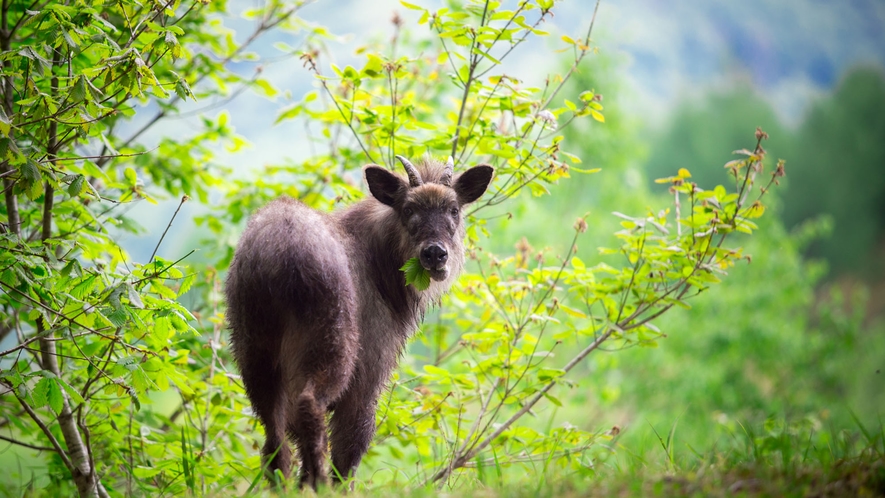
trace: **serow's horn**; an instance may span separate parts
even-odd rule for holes
[[[440,183],[446,186],[451,186],[452,184],[454,163],[453,157],[449,156],[446,162],[443,174],[440,180]]]
[[[402,156],[396,154],[395,158],[401,162],[408,176],[409,180],[409,184],[411,188],[417,187],[423,185],[423,182],[417,170],[413,164],[409,160]]]

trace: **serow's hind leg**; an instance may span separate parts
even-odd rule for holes
[[[318,485],[327,483],[327,477],[324,464],[327,443],[325,419],[325,407],[316,400],[313,380],[308,380],[303,390],[296,398],[290,414],[289,426],[289,432],[293,437],[301,460],[300,487],[307,485],[316,490]]]
[[[284,478],[288,479],[291,468],[291,451],[286,437],[287,409],[287,395],[282,385],[280,371],[260,361],[252,361],[242,367],[242,377],[254,409],[265,428],[266,438],[262,451],[262,465],[269,480],[276,482],[276,472],[278,469]]]

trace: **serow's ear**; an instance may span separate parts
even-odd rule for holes
[[[364,173],[370,192],[377,200],[386,205],[392,206],[404,195],[408,188],[408,186],[403,179],[384,168],[376,165],[369,165],[364,168]]]
[[[456,192],[459,201],[461,205],[472,203],[481,197],[489,185],[494,175],[494,168],[485,164],[472,167],[457,177],[453,187]]]

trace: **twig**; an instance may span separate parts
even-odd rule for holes
[[[476,47],[478,34],[474,33],[470,48],[469,54],[471,58],[469,65],[467,80],[465,83],[458,118],[455,129],[455,133],[452,142],[452,149],[451,156],[454,157],[456,156],[458,142],[460,137],[460,129],[466,108],[466,104],[474,78],[474,74],[479,63],[480,59],[480,55],[473,52]],[[484,8],[480,24],[480,28],[485,27],[486,17],[488,12],[489,2],[488,0],[484,3]]]
[[[585,49],[582,49],[580,55],[575,60],[568,72],[562,79],[562,80],[552,93],[539,108],[539,110],[544,109],[549,105],[558,93],[565,85],[577,68],[580,63],[589,51],[590,38],[596,19],[598,10],[601,0],[597,0],[594,9],[590,24],[585,39]]]
[[[181,200],[178,206],[172,216],[166,228],[162,234],[149,259],[148,264],[152,263],[155,256],[163,240],[171,226],[181,207],[189,198],[186,194],[181,199]]]
[[[148,154],[158,149],[159,145],[149,150],[139,152],[124,154],[106,155],[86,156],[64,157],[59,157],[47,158],[40,161],[42,163],[50,163],[66,161],[74,161],[90,159],[109,159],[125,157],[133,157]]]
[[[301,58],[305,61],[304,64],[319,77],[321,84],[326,91],[341,116],[347,123],[347,125],[363,152],[371,163],[376,163],[367,148],[363,143],[352,123],[353,115],[353,108],[351,108],[351,115],[349,119],[335,97],[319,70],[313,57],[309,54],[305,53]],[[353,91],[355,96],[356,88]]]
[[[42,421],[33,409],[28,404],[25,400],[19,397],[17,392],[13,391],[18,401],[31,418],[37,425],[50,442],[55,451],[59,456],[66,468],[73,473],[74,467],[69,457],[51,431]]]
[[[26,443],[4,436],[0,435],[0,440],[6,441],[13,444],[31,449],[38,451],[49,451],[56,452],[56,449],[53,447],[39,446]]]
[[[523,407],[497,428],[495,432],[483,440],[472,449],[454,459],[453,464],[442,469],[429,480],[435,482],[447,478],[455,468],[463,467],[465,463],[473,458],[478,452],[483,450],[519,419],[528,412],[553,387],[558,384],[557,380],[553,380],[548,383],[523,405]],[[615,329],[608,326],[608,330],[586,348],[576,355],[563,369],[565,373],[567,373],[610,337]]]

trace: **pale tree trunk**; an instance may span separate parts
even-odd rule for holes
[[[63,407],[58,417],[58,421],[67,449],[67,454],[71,464],[70,470],[80,497],[97,497],[104,498],[109,496],[95,474],[90,453],[82,437],[71,408],[69,399],[66,391],[62,389],[63,399]],[[43,368],[61,378],[56,352],[55,340],[41,340],[41,353]]]

